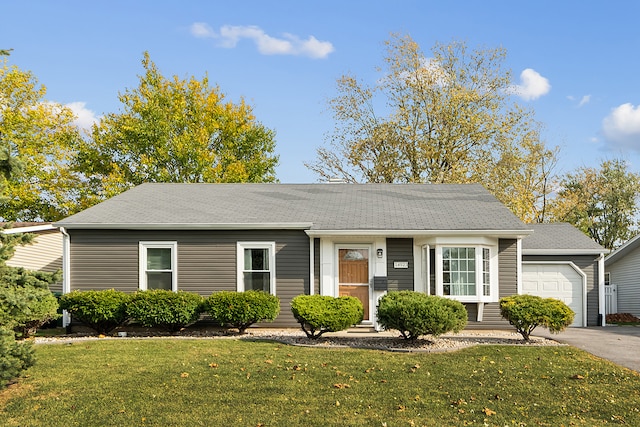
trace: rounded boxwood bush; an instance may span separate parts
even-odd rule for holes
[[[351,326],[359,323],[363,320],[364,310],[361,301],[354,297],[346,296],[340,297],[336,297],[316,295],[300,295],[292,299],[291,304],[291,309],[295,318],[300,324],[302,329],[309,338],[316,339],[326,332],[335,332],[347,329]]]
[[[464,328],[467,322],[468,314],[463,304],[455,300],[437,296],[433,296],[418,292],[410,291],[393,291],[380,298],[377,310],[377,318],[380,325],[386,330],[392,329],[400,331],[404,339],[414,340],[423,335],[431,335],[435,337],[448,332],[458,332]]]
[[[255,323],[263,321],[272,321],[276,318],[280,311],[280,305],[278,297],[262,291],[256,290],[250,290],[245,292],[223,291],[214,293],[205,300],[204,305],[204,311],[208,313],[212,320],[222,326],[238,328],[239,333],[243,334],[249,326]]]
[[[530,340],[530,335],[537,326],[545,327],[552,333],[558,333],[563,330],[573,322],[575,314],[565,303],[559,300],[551,298],[544,298],[526,294],[516,295],[500,298],[500,314],[522,335],[525,340]]]
[[[74,291],[63,295],[59,300],[60,307],[70,313],[72,318],[81,322],[93,329],[100,334],[108,334],[116,328],[126,323],[129,318],[126,312],[127,305],[132,295],[112,289],[107,290],[93,291]]]
[[[199,295],[194,293],[182,291],[175,292],[167,290],[147,290],[136,292],[131,298],[126,310],[128,317],[146,327],[157,327],[171,331],[177,331],[191,323],[198,320],[203,308],[203,298]]]

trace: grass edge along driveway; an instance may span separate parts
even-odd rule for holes
[[[18,382],[0,393],[0,426],[196,426],[227,425],[250,426],[338,425],[349,426],[441,426],[480,425],[499,426],[640,424],[640,375],[572,347],[478,346],[450,353],[399,353],[369,350],[312,348],[294,347],[272,342],[254,342],[239,340],[132,339],[100,341],[80,341],[69,344],[36,346],[38,361]]]

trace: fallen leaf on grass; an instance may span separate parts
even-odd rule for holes
[[[486,407],[485,407],[482,412],[484,412],[487,416],[491,416],[496,414],[496,412]]]
[[[266,362],[265,363],[269,364],[273,364],[273,360],[269,359],[268,359],[264,361]]]
[[[211,363],[210,362],[209,367],[213,368],[217,368],[219,365],[216,363]]]
[[[189,373],[185,372],[181,373],[180,376],[181,378],[185,378],[189,376]]]
[[[352,387],[348,384],[341,383],[340,383],[333,384],[333,387],[339,389],[348,388]]]
[[[577,374],[575,375],[574,375],[570,378],[575,379],[584,379],[584,376]]]

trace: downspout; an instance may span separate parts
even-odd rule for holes
[[[63,276],[62,293],[65,294],[69,293],[71,291],[70,280],[70,237],[63,226],[59,228],[63,236],[63,255],[62,259],[63,263]],[[63,327],[67,327],[70,323],[70,317],[69,313],[65,310],[63,310]]]
[[[599,308],[599,314],[601,322],[600,323],[602,327],[606,326],[606,319],[605,296],[605,289],[604,285],[605,271],[604,254],[600,254],[598,258],[598,286]]]
[[[517,261],[516,276],[517,274],[516,281],[516,294],[522,294],[522,264],[523,260],[522,249],[522,239],[518,237],[517,242]]]
[[[309,280],[309,293],[310,295],[314,295],[315,280],[314,273],[315,266],[314,263],[314,259],[315,255],[314,250],[314,242],[315,238],[313,236],[309,236],[310,242],[310,259],[309,266],[310,264]]]

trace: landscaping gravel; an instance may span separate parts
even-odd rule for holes
[[[199,338],[204,339],[222,339],[263,340],[274,341],[290,345],[330,348],[357,348],[407,352],[440,352],[456,350],[476,345],[521,345],[534,346],[563,345],[554,340],[541,337],[534,337],[528,342],[522,339],[521,335],[514,332],[489,330],[479,331],[464,331],[458,334],[447,334],[436,338],[426,336],[412,342],[402,339],[400,335],[392,332],[370,333],[352,332],[329,333],[316,339],[309,339],[301,330],[289,329],[266,329],[252,328],[244,336],[223,331],[201,330],[187,330],[173,334],[165,334],[156,332],[140,331],[127,332],[127,337],[113,336],[99,336],[84,334],[78,334],[50,337],[39,337],[35,339],[35,344],[68,343],[81,340],[96,340],[113,339],[117,340],[158,338],[185,339]]]

